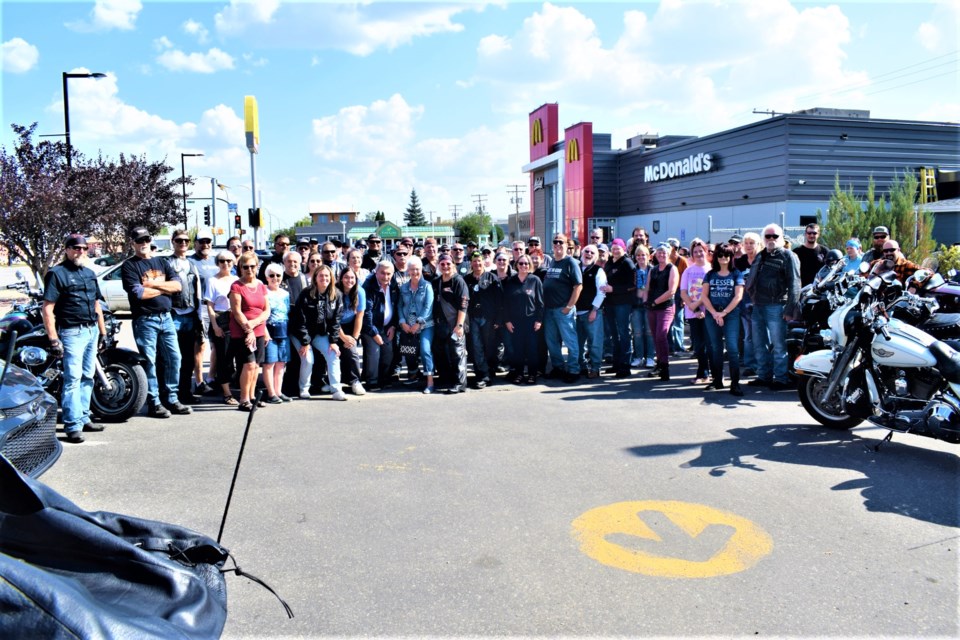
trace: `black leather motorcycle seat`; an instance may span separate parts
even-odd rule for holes
[[[960,313],[952,313],[940,314],[938,313],[919,325],[918,328],[934,337],[941,339],[946,336],[953,337],[960,337]]]
[[[945,380],[952,383],[960,383],[960,351],[959,353],[943,342],[937,341],[932,344],[929,348],[934,355],[937,361],[937,368]]]

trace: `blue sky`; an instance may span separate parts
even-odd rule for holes
[[[513,210],[507,185],[528,183],[520,168],[528,161],[527,115],[544,102],[559,102],[561,127],[591,120],[596,132],[612,133],[615,149],[640,132],[704,135],[761,119],[752,109],[787,111],[817,106],[869,109],[874,117],[960,121],[958,32],[960,2],[790,2],[786,0],[539,3],[535,2],[238,2],[161,2],[146,0],[99,0],[95,2],[1,2],[2,110],[0,144],[11,147],[10,123],[38,122],[41,135],[63,133],[62,71],[108,73],[106,79],[69,81],[72,145],[87,155],[143,154],[179,169],[180,153],[205,153],[203,158],[187,158],[187,172],[198,178],[197,195],[209,195],[207,175],[230,187],[227,195],[244,209],[250,205],[250,161],[243,135],[243,96],[254,95],[259,103],[261,141],[256,173],[263,206],[284,226],[312,211],[382,211],[398,222],[414,187],[425,210],[449,219],[452,204],[471,212],[480,193],[495,219]]]

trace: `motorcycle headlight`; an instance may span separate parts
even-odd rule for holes
[[[43,364],[49,357],[47,352],[43,348],[32,346],[31,346],[20,349],[19,356],[22,363],[28,366],[37,366]]]

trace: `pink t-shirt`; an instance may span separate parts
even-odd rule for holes
[[[687,268],[682,274],[679,287],[681,291],[686,291],[691,301],[698,301],[702,296],[704,278],[706,274],[710,269],[710,265],[698,266],[696,263],[690,262]],[[695,317],[686,305],[684,305],[684,317],[688,319]]]
[[[262,314],[267,307],[267,287],[261,281],[256,281],[256,287],[251,288],[238,280],[231,285],[230,294],[240,293],[241,299],[241,311],[248,320],[253,319]],[[243,338],[245,333],[231,313],[230,324],[230,330],[231,338]],[[264,322],[254,328],[254,336],[261,337],[265,336],[266,326]]]

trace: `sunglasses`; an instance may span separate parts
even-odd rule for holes
[[[179,244],[188,244],[189,242],[189,238],[177,238],[173,240],[174,243]]]
[[[253,264],[255,265],[242,265],[240,268],[243,270],[255,270],[257,269],[257,265]]]
[[[529,266],[532,264],[529,262],[523,261],[517,263],[517,266]]]
[[[500,257],[496,258],[497,263],[498,262],[507,262],[508,260],[507,258],[503,257]]]
[[[68,249],[72,249],[80,251],[86,251],[88,247],[84,245],[74,245],[76,246],[68,247]]]
[[[322,260],[316,259],[312,259],[307,262],[310,264],[322,264]]]
[[[233,260],[227,259],[219,259],[216,261],[220,264],[230,264],[234,262]]]
[[[229,247],[228,245],[228,250],[232,251],[241,249],[242,248],[238,245],[230,245]]]
[[[204,238],[205,239],[200,239],[196,240],[197,243],[206,244],[211,244],[213,240]]]
[[[275,242],[275,246],[286,246],[288,247],[292,244],[289,242]]]
[[[281,276],[281,274],[269,273],[271,274],[267,274],[267,277],[270,278],[280,278]]]
[[[323,250],[322,253],[325,254],[333,254],[337,253],[337,250],[335,249],[333,250]]]
[[[148,236],[146,237],[142,237],[135,240],[135,243],[138,244],[150,243],[152,241],[152,237]]]
[[[765,237],[767,239],[778,239],[780,235],[776,234],[765,234],[764,238]]]
[[[882,239],[886,239],[888,237],[885,235],[876,235],[872,237],[876,240]]]
[[[808,231],[807,230],[806,235],[817,235],[820,233],[816,231]]]
[[[247,246],[246,245],[242,247],[243,252],[244,251],[253,251],[254,249],[253,245]]]
[[[566,244],[565,241],[559,240],[554,240],[553,243],[555,245],[564,245]]]
[[[461,247],[455,247],[451,250],[454,251],[461,252],[465,250]]]
[[[409,254],[405,252],[397,252],[393,254],[397,257],[407,257]]]
[[[885,254],[890,253],[896,253],[897,250],[895,249],[883,249],[883,251],[881,251]]]

